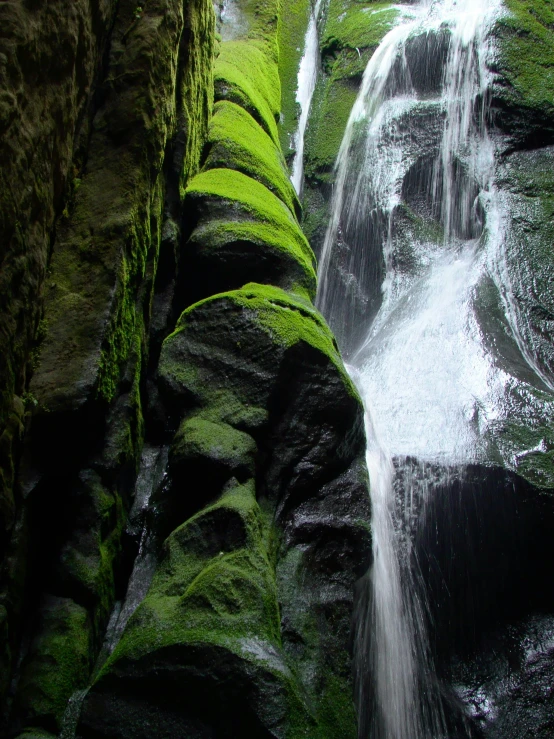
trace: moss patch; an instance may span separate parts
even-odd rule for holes
[[[237,171],[224,169],[217,169],[204,172],[194,178],[187,189],[187,195],[194,200],[206,198],[227,201],[229,212],[239,219],[248,218],[263,224],[274,232],[274,236],[293,254],[300,252],[303,261],[309,260],[314,266],[315,258],[308,243],[290,210],[274,195],[265,187],[255,180]]]
[[[494,33],[498,40],[498,64],[502,84],[495,87],[495,93],[505,106],[528,111],[542,123],[552,129],[549,123],[554,116],[554,38],[552,30],[554,26],[554,10],[549,0],[533,0],[526,2],[519,0],[506,0],[506,7],[510,11],[498,20]]]
[[[287,168],[280,149],[246,111],[233,103],[223,101],[216,104],[210,126],[208,140],[211,145],[210,152],[204,166],[205,170],[220,167],[235,169],[259,181],[282,200],[292,212],[299,214],[299,203],[289,178]]]
[[[279,130],[282,149],[287,159],[292,155],[291,141],[298,124],[299,107],[296,101],[296,97],[298,70],[304,49],[305,36],[309,21],[311,4],[309,0],[289,0],[286,5],[286,11],[280,15],[278,31],[279,47],[280,51],[279,60],[279,72],[282,90],[281,111]]]
[[[28,656],[23,665],[15,712],[24,724],[43,726],[46,730],[57,733],[68,700],[75,689],[82,688],[87,684],[92,656],[91,632],[88,614],[85,608],[76,604],[71,599],[50,597],[40,609],[40,620],[39,637],[35,639],[31,645]]]
[[[280,111],[280,83],[276,61],[268,53],[264,44],[253,41],[248,42],[240,40],[222,43],[220,54],[215,65],[214,72],[215,100],[229,100],[241,106],[255,118],[278,146],[279,140],[276,121]]]
[[[333,167],[350,113],[356,97],[363,72],[371,56],[384,36],[392,27],[398,16],[398,10],[386,3],[360,3],[353,0],[332,0],[329,7],[326,24],[322,34],[321,48],[324,71],[314,94],[313,111],[306,135],[306,173],[308,177],[317,175],[325,181]]]
[[[176,331],[165,341],[170,342],[173,336],[184,330],[190,322],[194,320],[196,311],[213,302],[220,301],[227,301],[234,307],[246,312],[253,317],[255,325],[262,329],[275,345],[287,349],[299,342],[305,342],[329,358],[342,377],[345,385],[351,395],[358,398],[357,392],[345,369],[339,354],[335,339],[320,313],[306,300],[275,287],[253,283],[247,285],[242,289],[214,296],[193,305],[182,314],[177,324]]]

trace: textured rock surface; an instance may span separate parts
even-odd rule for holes
[[[20,396],[25,393],[32,362],[31,352],[41,314],[39,296],[49,257],[51,236],[55,218],[62,210],[64,194],[71,190],[85,151],[85,143],[92,110],[92,93],[101,68],[101,64],[116,5],[112,0],[78,0],[68,8],[65,2],[33,3],[3,2],[0,8],[0,241],[0,296],[0,434],[4,430],[13,406],[14,393]],[[12,448],[5,437],[0,459],[2,472],[0,498],[9,498],[13,477],[10,471]]]
[[[326,324],[310,303],[315,293],[315,258],[298,222],[301,212],[279,143],[280,90],[277,40],[280,7],[274,2],[236,5],[234,22],[226,27],[213,71],[214,18],[211,3],[151,0],[143,4],[122,0],[108,22],[88,29],[84,4],[73,5],[86,45],[107,40],[105,57],[95,51],[98,80],[89,80],[88,100],[72,102],[73,128],[66,145],[63,177],[33,170],[41,184],[62,177],[41,234],[52,247],[41,252],[41,271],[29,266],[36,294],[44,277],[44,314],[37,334],[37,315],[21,307],[37,345],[32,381],[23,374],[15,390],[26,397],[9,406],[0,446],[9,485],[18,472],[11,446],[25,436],[16,497],[0,497],[0,516],[11,537],[5,542],[0,617],[2,690],[8,692],[9,734],[27,739],[71,734],[71,722],[78,723],[78,736],[356,737],[349,645],[355,581],[367,570],[370,556],[369,508],[364,453],[363,411]],[[31,29],[40,34],[53,29],[36,4]],[[64,68],[60,85],[72,88],[71,70]],[[55,105],[45,96],[44,109],[55,117]],[[80,720],[78,698],[88,687]],[[149,437],[135,485],[145,435]],[[214,94],[218,104],[208,129]]]
[[[362,3],[346,0],[331,0],[319,33],[322,68],[315,91],[305,140],[305,183],[303,195],[303,205],[305,212],[303,228],[314,249],[318,254],[324,237],[328,216],[328,201],[334,176],[333,169],[349,114],[356,97],[363,73],[367,63],[383,37],[391,27],[398,11],[387,3]]]
[[[197,168],[213,98],[212,63],[214,17],[210,3],[148,2],[148,7],[121,1],[114,21],[107,4],[89,11],[86,3],[73,4],[67,20],[55,3],[33,11],[25,43],[49,53],[56,62],[34,59],[28,103],[13,110],[26,115],[18,137],[7,138],[4,147],[19,147],[13,170],[2,171],[16,183],[22,156],[30,158],[26,166],[49,197],[29,219],[46,244],[53,238],[53,250],[44,287],[45,303],[33,378],[26,396],[34,412],[15,504],[7,500],[2,509],[3,520],[13,526],[5,551],[2,586],[9,648],[2,671],[8,678],[23,623],[21,616],[43,602],[38,617],[25,625],[32,645],[25,654],[12,713],[12,726],[58,731],[67,700],[75,689],[87,685],[122,574],[122,533],[144,435],[143,403],[152,303],[161,292],[168,304],[175,279],[177,238],[184,185]],[[109,51],[88,120],[78,128],[86,113],[101,46],[109,29]],[[48,250],[27,249],[26,260],[41,259],[41,270],[29,261],[25,266],[38,291],[47,264]],[[3,450],[19,434],[23,409],[16,404],[2,439]],[[62,204],[64,169],[74,167],[68,199],[53,233],[54,208]],[[42,136],[57,169],[46,169],[32,157],[41,157]],[[19,301],[16,277],[3,270],[2,276],[13,280],[12,296]],[[31,335],[36,321],[33,313],[23,309]],[[15,46],[8,69],[17,76]],[[15,12],[15,3],[4,3],[0,12]],[[171,315],[158,316],[158,331]],[[72,31],[79,46],[71,52]],[[30,136],[35,136],[37,149],[29,148]],[[1,208],[4,219],[10,217],[10,208]],[[65,66],[56,69],[57,59],[63,59]],[[81,131],[76,150],[72,140]],[[157,270],[163,253],[164,270]],[[53,520],[52,510],[64,511]],[[31,114],[42,117],[40,127]],[[11,32],[10,45],[19,37]],[[65,35],[65,23],[74,23]]]
[[[158,733],[171,725],[194,736],[231,736],[247,729],[261,736],[356,736],[356,724],[351,695],[348,644],[355,581],[367,568],[370,556],[369,517],[364,451],[363,413],[356,393],[345,373],[328,329],[310,304],[275,288],[255,284],[205,300],[184,312],[174,333],[164,342],[159,369],[162,393],[176,418],[185,413],[170,454],[170,480],[158,501],[170,530],[152,586],[87,697],[79,730],[83,736],[110,736],[123,729],[146,736],[141,726],[149,719]],[[137,706],[136,695],[148,695],[147,706]]]

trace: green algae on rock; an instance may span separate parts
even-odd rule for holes
[[[158,369],[162,393],[175,418],[182,418],[170,455],[169,478],[156,503],[170,528],[151,588],[86,698],[79,731],[82,736],[109,735],[122,719],[143,737],[139,716],[150,716],[159,730],[169,721],[177,731],[202,732],[221,723],[256,731],[256,736],[316,737],[357,736],[349,675],[348,636],[354,581],[367,566],[369,551],[367,476],[363,471],[364,434],[362,405],[341,363],[332,334],[305,294],[293,295],[272,286],[250,284],[241,289],[213,296],[187,308],[163,346]],[[134,696],[147,689],[149,699],[137,709]],[[298,599],[302,600],[302,618],[294,616]]]
[[[553,122],[554,116],[554,40],[552,33],[554,14],[551,3],[546,0],[533,0],[529,3],[518,0],[506,0],[507,12],[497,22],[494,32],[497,43],[497,57],[495,61],[495,71],[498,75],[493,88],[493,104],[497,111],[497,123],[520,143],[551,143],[554,136]]]
[[[74,690],[86,687],[93,658],[93,646],[90,634],[89,616],[86,609],[67,598],[48,596],[39,608],[40,628],[30,647],[28,656],[22,666],[21,680],[15,709],[18,720],[23,726],[42,728],[57,734],[60,729],[61,721],[67,702]]]
[[[334,178],[333,169],[351,109],[355,101],[363,72],[369,60],[383,37],[392,27],[399,11],[389,3],[375,2],[360,3],[355,0],[332,0],[327,11],[325,24],[320,34],[323,71],[319,76],[313,98],[310,118],[306,132],[305,145],[305,187],[303,195],[304,218],[303,228],[317,254],[323,241],[328,215],[328,200],[330,188]]]

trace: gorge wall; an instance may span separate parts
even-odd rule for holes
[[[428,34],[413,32],[399,53],[382,97],[386,104],[371,150],[369,140],[372,103],[369,99],[352,126],[352,174],[334,240],[330,265],[342,314],[325,313],[348,362],[359,371],[364,360],[373,420],[380,414],[401,419],[389,422],[401,441],[391,450],[395,477],[391,510],[399,517],[399,543],[411,552],[407,557],[418,595],[412,599],[423,604],[434,665],[429,685],[439,694],[448,737],[549,737],[552,733],[553,626],[552,387],[552,203],[550,183],[553,161],[552,4],[508,1],[498,10],[488,39],[493,51],[485,68],[492,81],[485,97],[477,96],[469,110],[470,126],[478,127],[480,111],[487,110],[485,124],[493,155],[493,191],[474,201],[481,230],[445,239],[445,222],[433,188],[434,165],[451,110],[441,99],[451,32],[447,22]],[[338,179],[335,163],[367,63],[386,34],[410,16],[412,4],[331,2],[320,20],[321,69],[306,135],[303,227],[317,255],[321,254]],[[408,451],[399,451],[409,425],[429,400],[419,436],[436,438],[442,420],[434,410],[444,411],[451,386],[441,384],[440,353],[462,368],[465,355],[441,328],[450,321],[449,307],[455,302],[456,279],[435,303],[430,301],[428,321],[411,321],[427,292],[439,296],[441,279],[426,282],[429,264],[446,264],[449,247],[463,260],[464,241],[476,240],[476,263],[495,237],[502,246],[467,294],[468,313],[490,359],[490,374],[502,375],[506,402],[493,400],[488,408],[476,396],[466,405],[468,425],[481,445],[477,462],[426,460],[423,443]],[[365,211],[359,206],[356,176],[366,166],[388,183],[391,209],[369,196]],[[454,154],[453,212],[468,177],[471,141]],[[400,327],[396,363],[409,368],[377,373],[393,341],[391,329]],[[429,8],[463,8],[471,28],[471,14],[493,3],[435,3]],[[437,353],[424,357],[433,330],[444,343]],[[492,224],[486,197],[496,198],[502,218]],[[479,362],[467,374],[454,372],[470,388]],[[467,57],[460,55],[459,82]],[[363,736],[390,736],[369,730]],[[405,303],[394,301],[404,289]],[[458,323],[465,338],[472,332]],[[365,697],[371,705],[371,684]]]
[[[219,7],[219,35],[212,2],[172,0],[60,3],[13,1],[0,5],[2,78],[1,139],[2,308],[1,503],[0,660],[3,736],[180,736],[357,736],[352,692],[350,626],[356,580],[368,569],[370,557],[369,505],[364,454],[363,409],[326,324],[314,308],[315,258],[298,222],[301,212],[280,147],[281,73],[290,87],[284,99],[292,112],[297,36],[302,34],[308,5],[297,8],[296,30],[283,24],[281,6],[273,1]],[[290,47],[292,66],[279,68]]]
[[[390,3],[334,0],[322,4],[318,25],[320,65],[305,141],[305,179],[300,198],[288,179],[299,112],[294,93],[311,5],[305,0],[228,0],[215,8],[209,0],[6,0],[0,11],[0,735],[22,739],[197,737],[367,738],[372,676],[367,653],[356,653],[355,635],[371,628],[352,619],[371,610],[366,586],[372,557],[364,411],[331,330],[315,307],[316,263],[327,230],[338,149],[367,64],[399,14]],[[533,386],[526,363],[505,325],[495,284],[481,285],[475,311],[499,367],[520,377],[531,413],[502,417],[486,438],[489,460],[458,473],[433,470],[432,502],[419,510],[412,544],[430,604],[428,617],[436,673],[450,738],[520,739],[524,730],[544,739],[552,735],[554,621],[552,396],[548,385]],[[554,90],[554,13],[549,0],[509,0],[495,26],[489,125],[501,150],[496,175],[509,211],[507,261],[522,338],[536,347],[539,370],[552,381]],[[415,167],[406,181],[395,222],[406,248],[395,255],[399,271],[413,269],[411,244],[422,237],[440,244],[441,231]],[[355,328],[379,310],[384,266],[377,250],[370,276],[359,283],[344,269],[354,298],[350,322]],[[417,63],[417,49],[406,58],[419,93],[430,96],[436,84]],[[423,475],[416,459],[407,462],[413,480]],[[347,265],[350,247],[345,239],[340,259]],[[424,136],[423,118],[412,130]]]

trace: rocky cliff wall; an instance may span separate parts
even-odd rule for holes
[[[298,222],[301,212],[282,154],[278,124],[281,106],[279,47],[293,42],[280,24],[281,6],[270,2],[229,6],[217,42],[212,5],[204,0],[121,2],[116,5],[75,4],[67,17],[55,3],[4,3],[13,25],[2,25],[8,57],[6,77],[20,98],[10,113],[3,168],[2,224],[6,223],[6,318],[5,428],[2,438],[4,538],[1,589],[3,732],[19,737],[77,736],[356,736],[350,664],[350,627],[355,581],[367,569],[371,552],[362,408],[327,326],[310,303],[315,293],[315,258]],[[39,192],[26,202],[29,176]],[[17,320],[24,329],[14,340]]]

